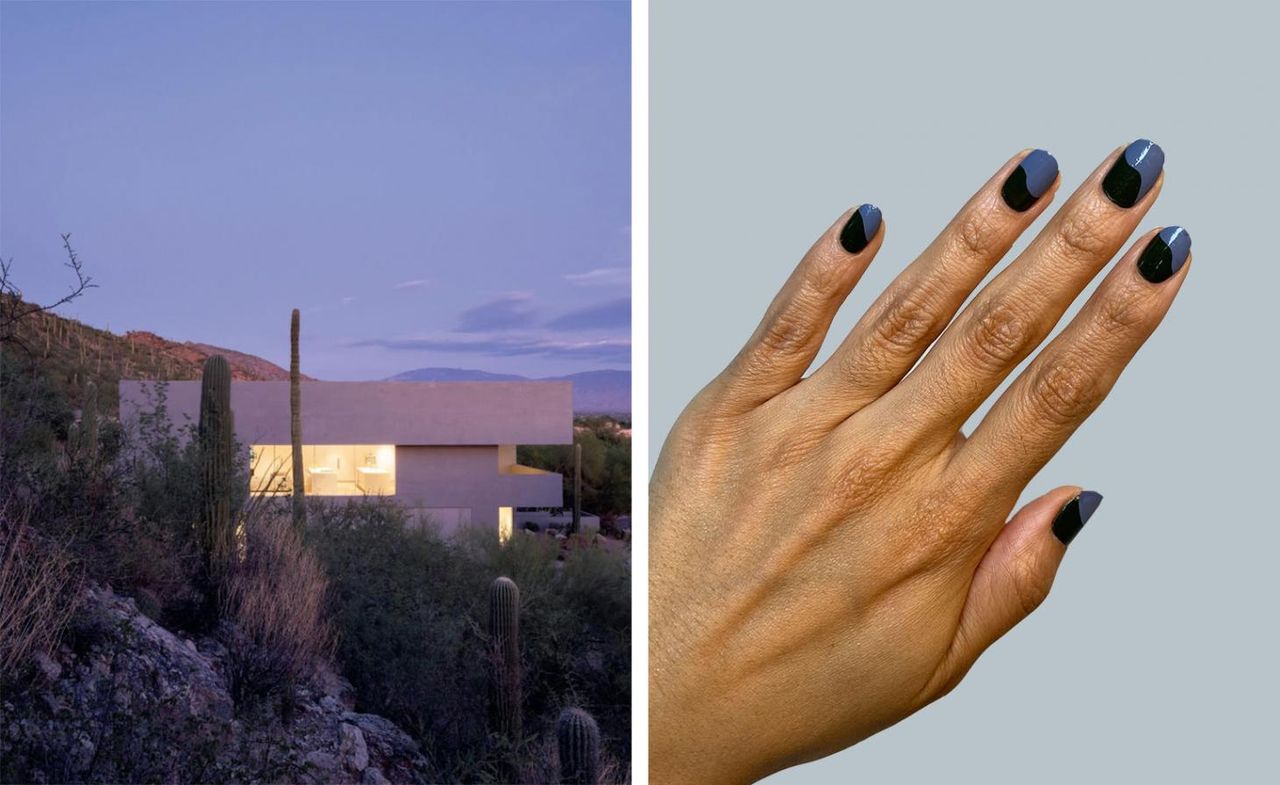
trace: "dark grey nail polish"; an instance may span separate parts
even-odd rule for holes
[[[1102,495],[1093,491],[1082,491],[1078,496],[1070,500],[1062,509],[1055,518],[1052,525],[1052,530],[1055,536],[1065,545],[1069,545],[1094,513],[1102,501]]]
[[[840,244],[847,252],[856,254],[864,249],[875,235],[881,224],[881,211],[873,204],[863,204],[855,211],[845,225],[840,234]]]
[[[1177,226],[1170,226],[1160,231],[1148,244],[1139,257],[1137,264],[1140,273],[1147,280],[1153,283],[1160,283],[1172,276],[1182,267],[1188,257],[1191,245],[1190,234],[1184,229]]]
[[[1123,208],[1132,207],[1148,192],[1155,183],[1162,169],[1164,161],[1164,154],[1160,146],[1147,139],[1139,139],[1130,144],[1116,161],[1104,178],[1102,186],[1104,192],[1114,203]]]
[[[1002,186],[1001,194],[1007,205],[1016,211],[1023,212],[1030,208],[1047,191],[1054,181],[1059,171],[1056,159],[1044,149],[1036,149],[1026,155]]]

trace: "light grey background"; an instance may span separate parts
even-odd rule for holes
[[[1166,188],[1141,228],[1180,223],[1194,236],[1194,269],[1165,323],[1128,369],[1109,399],[1027,490],[1024,500],[1060,484],[1078,483],[1105,493],[1103,506],[1072,548],[1047,604],[988,652],[952,696],[848,751],[772,777],[770,783],[1276,782],[1280,519],[1275,501],[1277,424],[1275,317],[1280,285],[1275,198],[1278,141],[1276,14],[1251,12],[1259,3],[1144,4],[1070,2],[1053,4],[759,3],[653,0],[651,10],[651,373],[652,455],[687,400],[733,356],[800,255],[844,208],[868,200],[882,207],[889,230],[884,248],[837,319],[823,358],[868,304],[1006,158],[1025,147],[1042,146],[1057,155],[1065,178],[1059,204],[1112,148],[1147,135],[1167,151]]]

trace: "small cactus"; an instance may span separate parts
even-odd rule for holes
[[[299,355],[300,313],[298,309],[293,309],[291,317],[291,345],[290,390],[292,460],[292,477],[293,485],[292,504],[293,522],[295,529],[301,532],[305,527],[306,519],[305,496],[305,480],[303,463],[300,390],[300,359]]]
[[[487,629],[493,649],[490,697],[490,717],[492,730],[515,744],[520,741],[522,730],[522,702],[519,633],[519,588],[510,578],[499,577],[490,585],[488,597],[488,622]]]
[[[220,354],[207,358],[203,368],[198,436],[200,445],[202,517],[200,523],[200,540],[209,577],[216,582],[222,575],[235,553],[235,532],[231,509],[234,478],[234,429],[230,398],[231,377],[229,364]]]
[[[561,782],[565,785],[596,785],[598,781],[600,743],[598,725],[590,713],[578,708],[565,708],[557,720],[558,753]]]

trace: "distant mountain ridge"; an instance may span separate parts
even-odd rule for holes
[[[573,410],[579,414],[631,414],[631,372],[624,370],[600,370],[583,372],[561,376],[532,378],[514,374],[493,373],[471,369],[432,367],[411,370],[389,377],[388,381],[569,381],[573,383]]]

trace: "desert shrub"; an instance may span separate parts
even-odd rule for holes
[[[294,683],[311,675],[319,661],[331,655],[334,639],[333,629],[325,618],[328,584],[321,561],[305,546],[288,518],[266,502],[250,506],[243,525],[243,544],[241,557],[228,575],[222,617],[233,623],[228,649],[229,680],[235,702],[268,698],[290,689]]]
[[[356,687],[360,709],[389,717],[414,735],[424,747],[440,781],[500,781],[505,750],[489,734],[486,719],[487,678],[483,622],[488,585],[499,574],[512,578],[520,586],[525,732],[519,751],[528,757],[530,782],[543,779],[536,761],[544,737],[553,733],[555,718],[565,705],[584,706],[598,718],[608,753],[621,760],[629,759],[630,664],[629,573],[623,558],[588,547],[573,552],[558,566],[559,547],[552,538],[519,533],[504,545],[498,544],[495,531],[479,527],[445,540],[430,529],[412,528],[394,502],[370,499],[311,507],[308,534],[331,579],[332,618],[339,634],[337,657],[343,671]]]
[[[31,503],[29,526],[41,536],[61,545],[88,578],[135,597],[142,611],[166,625],[189,630],[201,627],[197,610],[206,603],[207,588],[199,584],[192,525],[198,515],[199,444],[191,436],[191,426],[170,423],[162,384],[151,408],[128,433],[112,420],[100,420],[94,445],[69,437],[77,417],[72,404],[46,378],[47,368],[16,362],[8,355],[0,366],[4,402],[0,417],[0,486]]]
[[[74,613],[79,595],[80,574],[69,554],[57,543],[33,531],[28,524],[32,504],[19,500],[10,491],[0,498],[0,680],[9,680],[18,676],[35,655],[49,651]]]
[[[339,632],[338,661],[356,689],[361,709],[388,715],[428,745],[429,751],[462,749],[477,744],[485,738],[485,672],[475,644],[479,641],[478,608],[486,585],[482,576],[468,573],[464,564],[452,557],[449,546],[432,529],[410,529],[401,510],[389,502],[373,499],[342,504],[321,504],[309,508],[309,535],[331,578],[332,617]]]
[[[631,458],[631,438],[620,430],[616,421],[607,417],[580,417],[575,420],[574,442],[582,447],[583,510],[609,518],[630,514]],[[559,473],[564,477],[564,497],[567,503],[572,499],[574,447],[570,445],[522,445],[517,448],[517,458],[521,464]]]

